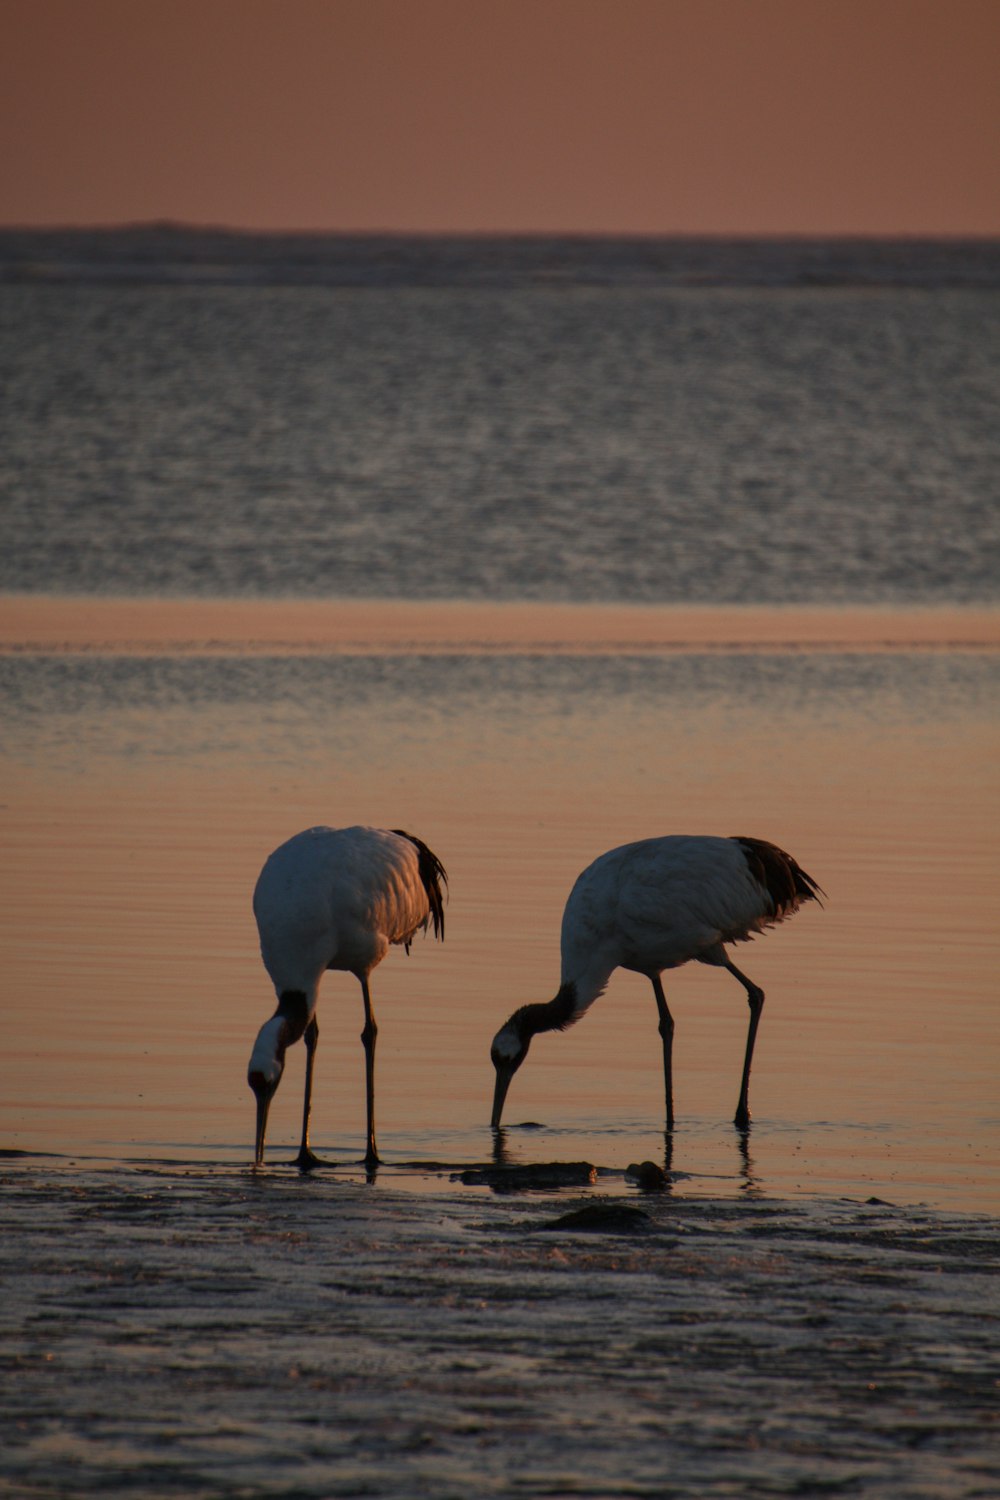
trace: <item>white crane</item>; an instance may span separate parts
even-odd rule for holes
[[[771,843],[747,837],[666,836],[627,844],[604,853],[580,874],[565,905],[561,933],[561,985],[552,1002],[526,1005],[515,1011],[493,1040],[490,1056],[497,1072],[491,1125],[497,1130],[511,1079],[526,1057],[532,1038],[540,1032],[563,1030],[578,1021],[603,992],[614,970],[620,967],[645,975],[653,985],[662,1040],[667,1129],[673,1129],[672,1046],[674,1026],[659,975],[693,960],[728,969],[745,988],[751,1012],[735,1126],[745,1130],[749,1127],[748,1087],[754,1043],[765,994],[731,962],[724,944],[748,939],[794,913],[806,900],[818,900],[821,889],[793,858]]]
[[[403,831],[358,826],[339,829],[316,826],[295,835],[269,855],[258,878],[253,899],[263,961],[278,996],[278,1009],[258,1033],[248,1067],[248,1082],[257,1099],[255,1165],[262,1163],[269,1106],[282,1076],[287,1047],[302,1037],[307,1051],[302,1138],[296,1164],[305,1170],[319,1164],[308,1143],[313,1071],[318,1034],[315,1012],[320,980],[327,969],[351,971],[361,983],[366,1021],[361,1037],[366,1057],[367,1145],[365,1161],[370,1168],[378,1164],[374,1120],[374,1059],[377,1031],[369,984],[370,973],[394,944],[403,944],[407,951],[416,932],[432,923],[435,937],[444,938],[443,888],[448,880],[439,858],[418,838]]]

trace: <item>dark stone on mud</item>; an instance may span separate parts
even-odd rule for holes
[[[641,1163],[631,1163],[626,1170],[626,1178],[635,1182],[641,1191],[664,1191],[670,1184],[671,1179],[661,1166],[650,1160],[646,1160]]]
[[[595,1203],[564,1214],[541,1227],[548,1231],[577,1231],[607,1233],[628,1233],[641,1232],[653,1227],[649,1216],[640,1209],[618,1203]]]

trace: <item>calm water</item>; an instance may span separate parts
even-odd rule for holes
[[[0,1493],[15,1496],[565,1496],[982,1495],[995,1492],[996,1213],[1000,1197],[996,919],[1000,631],[970,634],[961,605],[996,607],[1000,258],[996,245],[271,240],[150,230],[111,235],[0,234],[0,923],[5,1065],[0,1110]],[[503,1141],[491,1139],[489,1039],[515,1005],[555,993],[561,908],[578,870],[614,843],[674,831],[761,835],[786,846],[823,885],[828,899],[738,953],[766,993],[746,1141],[731,1126],[748,1017],[731,977],[693,965],[670,976],[678,1125],[667,1151],[655,1007],[647,982],[620,973],[578,1028],[538,1040],[511,1089]],[[312,1139],[331,1166],[305,1179],[286,1165],[298,1141],[303,1057],[296,1048],[272,1110],[268,1168],[254,1175],[247,1055],[274,1001],[258,957],[249,896],[264,856],[295,828],[359,821],[413,828],[442,856],[452,881],[445,944],[421,940],[377,969],[379,1175],[364,1181],[361,997],[349,976],[324,979]],[[752,646],[736,615],[706,638],[600,651],[543,628],[544,646],[481,641],[462,611],[488,600],[625,604],[781,605],[780,647]],[[404,640],[359,651],[299,622],[310,649],[284,648],[220,599],[457,599],[433,653]],[[459,1178],[502,1157],[515,1168],[581,1161],[595,1170],[560,1190],[507,1194]],[[154,602],[159,650],[96,627],[89,600],[131,593]],[[58,631],[41,650],[15,591],[56,595]],[[627,1172],[646,1158],[670,1168],[669,1191],[643,1196]],[[804,628],[794,604],[843,605],[827,640]],[[903,604],[934,606],[940,626],[908,639]],[[562,1213],[610,1208],[627,1214],[581,1233]],[[170,601],[195,596],[204,625]]]
[[[730,1125],[746,1021],[742,991],[726,976],[692,966],[676,974],[678,1135],[672,1165],[696,1191],[875,1192],[948,1207],[991,1208],[999,1190],[994,932],[997,654],[990,651],[629,656],[114,657],[0,657],[5,704],[6,973],[9,993],[45,997],[9,1016],[7,1046],[14,1066],[2,1108],[6,1140],[20,1149],[234,1163],[245,1161],[252,1121],[244,1067],[254,1030],[272,1007],[248,904],[262,858],[290,831],[317,821],[376,821],[419,831],[443,857],[453,880],[447,941],[392,955],[377,973],[381,1144],[388,1163],[473,1163],[489,1157],[490,1037],[515,1005],[556,991],[560,910],[577,871],[605,847],[655,831],[752,832],[793,850],[830,894],[826,910],[811,909],[746,950],[741,963],[770,992],[754,1076],[755,1122],[749,1163]],[[512,1160],[586,1159],[621,1174],[632,1160],[663,1159],[662,1092],[653,1001],[646,982],[622,973],[579,1028],[540,1041],[512,1089],[509,1119],[541,1121],[548,1129],[507,1133]],[[354,1176],[363,1117],[359,995],[355,981],[326,978],[316,1138]],[[297,1057],[273,1111],[275,1160],[297,1131],[301,1078]]]

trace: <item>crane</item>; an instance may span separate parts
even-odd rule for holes
[[[326,969],[351,971],[361,983],[365,1016],[361,1037],[365,1052],[367,1123],[366,1166],[378,1165],[374,1118],[374,1061],[377,1030],[370,990],[370,973],[394,945],[402,944],[408,953],[415,932],[432,924],[435,937],[443,939],[446,873],[440,860],[422,840],[404,831],[357,826],[344,828],[312,827],[294,835],[268,857],[257,880],[253,900],[263,962],[278,997],[277,1010],[258,1032],[248,1067],[248,1081],[257,1101],[255,1167],[262,1163],[269,1107],[282,1076],[287,1048],[302,1037],[307,1048],[302,1137],[296,1164],[305,1171],[319,1164],[308,1143],[314,1062],[319,1031],[315,1013],[320,981]]]
[[[515,1011],[493,1039],[491,1057],[496,1073],[491,1127],[498,1130],[510,1081],[526,1057],[533,1037],[542,1031],[563,1030],[579,1020],[604,991],[616,967],[646,975],[653,985],[662,1042],[667,1128],[673,1130],[672,1047],[674,1024],[659,975],[692,960],[728,969],[744,986],[751,1011],[735,1126],[749,1128],[748,1086],[754,1045],[765,993],[733,964],[724,945],[745,940],[793,914],[801,904],[825,893],[791,856],[773,844],[756,838],[676,835],[635,841],[603,853],[579,875],[566,902],[561,929],[561,984],[555,998],[548,1003],[528,1004]]]

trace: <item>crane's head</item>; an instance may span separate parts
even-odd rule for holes
[[[581,1012],[575,982],[564,980],[555,998],[547,1004],[528,1004],[519,1008],[495,1036],[491,1049],[491,1058],[496,1071],[495,1091],[491,1124],[495,1130],[499,1127],[505,1099],[511,1080],[527,1055],[532,1037],[540,1032],[567,1029]]]
[[[505,1098],[512,1078],[526,1057],[530,1045],[531,1033],[524,1034],[512,1017],[496,1035],[491,1046],[491,1058],[496,1072],[495,1089],[491,1125],[496,1130],[500,1125]]]
[[[283,1074],[286,1042],[284,1022],[280,1016],[275,1016],[262,1027],[256,1040],[248,1067],[248,1083],[256,1097],[257,1107],[255,1152],[255,1167],[262,1164],[269,1107]]]

